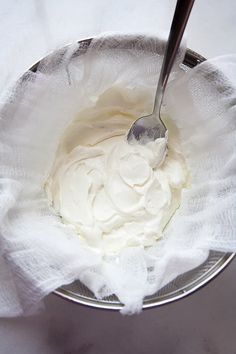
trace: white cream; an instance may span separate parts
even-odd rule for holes
[[[161,237],[164,228],[180,204],[181,192],[187,182],[187,169],[175,134],[170,131],[168,145],[168,155],[165,156],[166,139],[159,139],[144,145],[135,144],[130,146],[126,140],[126,135],[132,123],[136,118],[128,109],[125,113],[125,107],[121,110],[105,106],[99,100],[96,106],[81,113],[77,118],[67,129],[61,141],[51,174],[46,184],[46,190],[51,203],[64,222],[71,225],[77,234],[91,246],[99,248],[104,254],[113,254],[128,246],[151,246]]]

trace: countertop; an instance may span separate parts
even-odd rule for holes
[[[128,317],[116,312],[96,310],[67,302],[52,294],[46,298],[44,311],[32,317],[11,319],[0,319],[0,354],[124,354],[128,353],[147,354],[236,354],[236,284],[235,280],[236,268],[236,259],[213,281],[195,293],[175,303],[144,311],[139,315]],[[5,89],[22,73],[36,61],[52,50],[72,41],[88,37],[104,31],[145,32],[157,33],[168,29],[175,2],[167,0],[122,0],[118,2],[114,0],[71,0],[65,1],[47,0],[7,0],[0,0],[0,72],[1,76],[0,89]],[[208,58],[220,55],[236,53],[236,2],[232,0],[196,0],[187,29],[188,46]]]

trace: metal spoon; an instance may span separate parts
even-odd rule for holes
[[[156,93],[153,112],[152,114],[139,118],[134,122],[129,131],[127,136],[128,142],[132,143],[136,140],[143,144],[161,138],[165,137],[167,129],[161,118],[160,114],[163,97],[168,79],[178,50],[194,1],[195,0],[178,0],[176,6],[174,15],[165,51]]]

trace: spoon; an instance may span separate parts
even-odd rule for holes
[[[145,144],[150,141],[153,141],[159,138],[164,138],[166,135],[167,129],[160,116],[161,111],[161,107],[166,86],[177,52],[192,8],[194,0],[178,0],[176,6],[166,47],[163,60],[155,97],[154,108],[152,114],[139,118],[134,122],[129,131],[127,137],[128,142],[132,144],[135,140],[142,144]]]

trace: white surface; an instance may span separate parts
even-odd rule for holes
[[[179,354],[204,353],[234,353],[236,342],[234,331],[236,325],[235,298],[236,291],[235,280],[236,263],[234,261],[224,273],[201,291],[177,303],[145,312],[138,317],[125,318],[118,314],[96,311],[66,303],[50,295],[46,303],[46,312],[33,318],[25,319],[0,320],[0,354],[15,353],[19,354],[64,353],[70,354],[83,353],[123,354],[133,352],[140,353],[155,353],[159,347],[160,354],[171,353]],[[125,31],[151,31],[157,33],[159,27],[163,30],[167,30],[170,20],[169,16],[173,10],[174,1],[153,0],[145,1],[136,0],[116,1],[103,0],[71,1],[42,0],[8,1],[0,0],[0,43],[1,47],[0,58],[0,90],[4,88],[33,63],[49,51],[70,41],[87,37],[102,31],[114,30]],[[232,53],[236,53],[236,24],[235,20],[236,4],[235,0],[197,0],[188,27],[188,46],[206,57]]]
[[[168,31],[175,4],[175,0],[125,0],[121,1],[111,0],[71,0],[67,1],[47,0],[26,0],[22,1],[16,0],[0,0],[0,44],[1,48],[0,57],[0,69],[1,77],[0,88],[5,87],[9,82],[9,78],[13,79],[47,53],[71,41],[89,37],[104,31],[112,31],[135,32],[142,31],[156,33],[163,31]],[[232,0],[196,0],[187,28],[189,47],[208,57],[236,52],[236,44],[234,35],[236,26],[235,22],[236,2]]]

